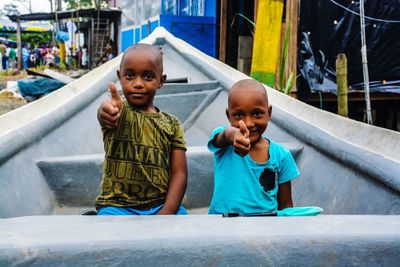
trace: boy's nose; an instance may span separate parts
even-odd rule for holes
[[[139,88],[143,87],[143,84],[142,79],[138,78],[137,77],[134,81],[134,85],[133,83],[134,88]]]
[[[248,129],[254,126],[254,123],[252,119],[248,117],[245,117],[244,120],[244,122],[246,126]]]

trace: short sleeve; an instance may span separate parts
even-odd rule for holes
[[[173,126],[175,129],[175,133],[174,138],[171,145],[174,148],[182,149],[186,151],[186,142],[184,138],[184,130],[181,124],[177,118]]]
[[[288,150],[282,146],[280,152],[281,153],[279,165],[280,166],[279,174],[278,172],[279,178],[278,183],[281,184],[289,181],[292,180],[300,175],[300,173],[293,157],[289,150]]]
[[[214,153],[220,150],[222,148],[218,148],[214,146],[214,140],[217,135],[226,129],[226,125],[225,127],[219,127],[214,130],[210,136],[207,146],[209,150],[210,151]]]

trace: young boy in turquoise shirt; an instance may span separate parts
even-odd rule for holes
[[[263,85],[253,79],[245,79],[234,84],[229,93],[226,114],[231,127],[220,127],[214,130],[210,138],[208,145],[209,150],[214,153],[214,192],[208,214],[221,214],[229,212],[251,213],[260,212],[270,212],[286,208],[293,207],[291,192],[291,181],[300,174],[293,158],[289,151],[281,145],[263,136],[271,117],[272,107],[268,102],[267,93]]]

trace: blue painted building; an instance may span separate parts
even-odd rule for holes
[[[133,0],[125,0],[118,3],[122,12],[120,42],[121,52],[131,45],[138,42],[149,35],[157,26],[162,26],[177,37],[182,39],[189,43],[203,52],[213,57],[217,56],[217,30],[216,26],[217,22],[217,0],[161,0],[155,1]]]

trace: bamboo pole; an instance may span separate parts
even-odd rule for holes
[[[258,0],[254,0],[254,21],[256,24],[257,16],[258,4]]]
[[[345,117],[348,117],[348,92],[347,71],[347,59],[345,54],[338,54],[337,58],[336,59],[336,65],[337,87],[337,98],[338,110],[338,114]]]
[[[370,96],[369,81],[368,63],[367,60],[367,47],[366,43],[365,24],[364,4],[364,0],[360,0],[360,11],[361,43],[361,51],[362,63],[363,75],[364,83],[365,97],[366,107],[367,123],[369,124],[373,124],[371,110]]]
[[[287,78],[293,70],[294,73],[294,77],[297,77],[297,46],[298,38],[297,34],[298,30],[298,22],[299,0],[287,0],[286,17],[286,21],[290,23],[290,37],[288,53],[288,60],[287,67],[285,72]],[[291,92],[296,92],[297,90],[296,86],[296,82],[294,82]]]

